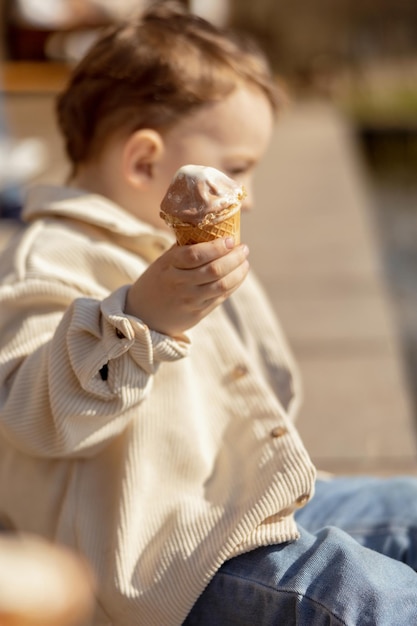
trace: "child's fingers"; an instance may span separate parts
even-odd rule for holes
[[[245,278],[249,269],[249,264],[247,260],[245,260],[241,263],[229,273],[217,280],[206,284],[199,287],[200,292],[200,296],[202,303],[207,304],[213,301],[221,300],[226,298],[238,288]]]
[[[184,246],[178,246],[172,249],[174,257],[173,264],[176,269],[182,269],[186,270],[199,268],[229,253],[234,247],[234,239],[230,237],[225,239],[221,238],[207,242]]]
[[[222,279],[244,263],[249,253],[248,247],[243,244],[237,246],[230,249],[226,246],[219,245],[224,240],[218,240],[219,243],[210,242],[203,244],[197,244],[189,247],[194,249],[192,252],[181,256],[178,264],[178,259],[173,259],[174,270],[181,274],[180,282],[198,288],[203,285],[214,283]],[[220,257],[218,252],[220,249]]]
[[[239,245],[228,254],[222,257],[218,258],[203,266],[197,269],[198,274],[197,278],[197,286],[201,286],[217,282],[227,278],[227,276],[233,272],[246,262],[249,251],[247,245]]]

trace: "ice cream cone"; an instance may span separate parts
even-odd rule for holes
[[[160,216],[174,232],[178,245],[187,245],[211,241],[217,238],[233,237],[235,244],[240,244],[240,213],[242,203],[246,196],[244,187],[215,168],[190,164],[182,167],[177,171],[161,203]]]
[[[240,209],[228,218],[218,223],[208,224],[198,226],[182,222],[175,223],[171,225],[175,233],[178,245],[187,245],[210,241],[217,238],[233,237],[235,244],[240,243]]]

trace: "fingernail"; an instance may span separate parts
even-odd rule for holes
[[[245,243],[242,247],[243,249],[243,251],[246,257],[247,256],[249,255],[249,248]]]
[[[235,244],[234,239],[233,237],[227,237],[225,240],[225,244],[228,249],[232,249],[233,248]]]

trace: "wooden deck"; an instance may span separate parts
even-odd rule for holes
[[[298,361],[304,382],[305,400],[299,420],[299,429],[314,459],[320,468],[338,473],[371,472],[381,474],[417,472],[417,452],[414,422],[399,349],[398,330],[394,324],[380,263],[378,244],[373,225],[371,201],[349,129],[345,121],[330,105],[321,103],[294,104],[278,123],[268,155],[258,170],[256,208],[242,221],[242,238],[250,244],[252,265],[260,276],[272,300]],[[65,178],[66,166],[53,118],[53,89],[25,90],[9,77],[13,88],[5,98],[12,129],[16,137],[36,136],[45,138],[50,157],[50,166],[37,180],[59,182]],[[7,226],[0,223],[0,236],[7,239]]]
[[[258,208],[249,218],[248,236],[251,240],[252,260],[268,289],[299,363],[305,385],[305,400],[299,423],[300,431],[319,467],[336,472],[415,473],[417,468],[415,428],[399,342],[380,260],[380,250],[373,222],[372,201],[351,132],[345,120],[329,105],[311,103],[295,106],[278,124],[270,151],[258,174]]]
[[[1,66],[1,84],[3,91],[9,94],[22,94],[26,95],[31,94],[36,95],[48,93],[53,95],[64,86],[69,76],[70,70],[69,66],[63,63],[47,62],[43,63],[37,62],[18,62],[4,62]]]

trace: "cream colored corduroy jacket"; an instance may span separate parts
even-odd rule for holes
[[[24,213],[29,223],[1,257],[0,318],[0,511],[19,528],[65,543],[86,555],[97,573],[99,592],[94,624],[120,626],[180,625],[195,601],[223,561],[257,546],[297,538],[297,530],[291,513],[313,494],[315,471],[292,422],[299,400],[292,359],[270,307],[252,275],[229,300],[187,333],[188,340],[179,341],[149,329],[140,319],[123,314],[127,288],[154,258],[173,243],[169,236],[135,219],[107,200],[72,189],[41,187],[32,190]]]

